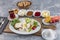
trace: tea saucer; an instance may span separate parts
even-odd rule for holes
[[[10,18],[10,16],[8,16],[8,20],[10,21],[14,20]],[[16,18],[18,18],[18,16],[19,15],[15,14]],[[14,17],[14,19],[15,19],[15,18]]]

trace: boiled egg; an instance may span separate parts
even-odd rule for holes
[[[22,25],[21,23],[16,23],[15,26],[15,28],[19,28],[23,26]]]
[[[27,25],[27,28],[30,28],[31,24],[29,22]]]

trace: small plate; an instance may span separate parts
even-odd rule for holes
[[[51,23],[47,23],[43,21],[46,19],[42,19],[43,24],[47,25],[51,25]]]

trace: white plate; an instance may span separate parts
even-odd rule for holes
[[[10,24],[9,25],[9,29],[13,32],[19,34],[27,35],[36,33],[37,32],[41,29],[41,24],[37,21],[39,26],[34,30],[33,30],[29,32],[24,32],[13,29],[15,28]],[[20,18],[22,22],[25,18]]]
[[[46,25],[51,25],[51,23],[47,23],[43,21],[46,19],[42,19],[42,23]]]

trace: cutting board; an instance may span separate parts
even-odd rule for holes
[[[41,36],[42,29],[51,29],[55,30],[56,28],[56,26],[52,25],[47,26],[42,23],[42,18],[33,18],[36,20],[41,24],[41,29],[36,33],[32,35]],[[9,28],[9,22],[8,25],[7,25],[5,30],[4,31],[4,32],[9,33],[13,33]]]

